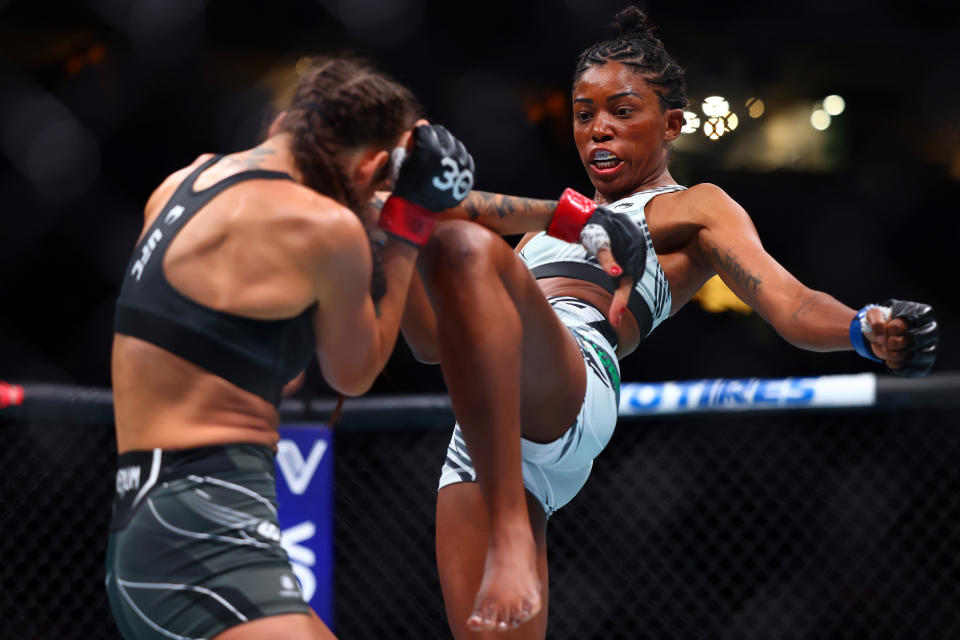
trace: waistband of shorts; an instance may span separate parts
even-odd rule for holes
[[[252,444],[225,444],[175,450],[154,449],[129,451],[118,456],[110,531],[115,532],[126,527],[136,507],[143,502],[154,489],[166,482],[194,475],[204,477],[230,471],[246,471],[256,473],[267,473],[272,477],[275,471],[273,450],[269,446]]]
[[[169,480],[193,474],[207,474],[227,471],[244,470],[256,471],[261,470],[273,472],[275,454],[272,448],[265,445],[244,443],[238,444],[213,445],[186,449],[161,449],[129,451],[119,455],[117,461],[117,470],[136,469],[141,474],[159,481]]]
[[[565,313],[578,319],[586,326],[595,330],[606,342],[610,349],[610,354],[615,355],[618,344],[617,334],[603,312],[593,305],[581,299],[570,296],[553,296],[548,298],[548,302],[557,311]],[[589,321],[578,317],[576,312],[572,309],[565,307],[570,304],[574,304],[580,307],[585,308],[595,311],[600,316],[597,320]]]

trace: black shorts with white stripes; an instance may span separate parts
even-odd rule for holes
[[[268,446],[241,444],[178,450],[133,451],[119,456],[114,509],[106,557],[106,584],[114,619],[126,639],[210,638],[232,626],[262,617],[288,613],[310,613],[280,541],[275,484],[274,453]]]

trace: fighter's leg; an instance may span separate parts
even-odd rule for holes
[[[511,640],[543,640],[546,634],[548,577],[546,539],[546,518],[538,501],[527,492],[526,496],[531,526],[536,545],[536,566],[542,588],[541,595],[543,605],[540,611],[527,623],[506,632],[491,631],[475,632],[468,628],[466,622],[473,609],[475,598],[483,579],[489,538],[489,521],[485,504],[479,486],[471,481],[448,485],[439,491],[437,501],[436,549],[439,574],[448,621],[455,640],[482,640],[492,638]]]
[[[522,483],[520,435],[542,443],[558,439],[576,419],[585,390],[585,373],[579,347],[549,306],[531,274],[502,239],[483,228],[463,221],[440,224],[421,255],[420,270],[436,316],[441,366],[456,415],[473,462],[489,522],[487,553],[483,578],[468,623],[473,630],[491,629],[503,623],[528,619],[539,610],[543,599],[536,563],[537,554]]]

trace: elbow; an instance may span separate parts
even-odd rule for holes
[[[402,340],[410,350],[414,358],[422,364],[432,365],[440,363],[440,351],[436,333],[435,322],[428,325],[416,326],[406,326],[402,328]]]
[[[419,362],[423,364],[432,365],[439,364],[440,358],[439,349],[436,348],[436,345],[425,346],[421,345],[415,346],[410,344],[410,347],[413,357]]]
[[[360,396],[368,392],[372,387],[375,380],[375,376],[362,378],[359,377],[346,379],[327,379],[328,384],[336,391],[341,394],[348,397],[355,397]]]
[[[363,395],[370,390],[380,370],[372,366],[364,367],[340,367],[330,366],[331,363],[321,361],[321,371],[325,382],[335,391],[345,396],[352,397]]]

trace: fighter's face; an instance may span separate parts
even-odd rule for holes
[[[679,110],[663,110],[659,97],[654,88],[634,69],[616,61],[588,68],[577,82],[573,91],[573,122],[574,138],[582,162],[595,188],[610,201],[621,198],[642,188],[644,184],[657,176],[666,164],[668,143],[676,137],[670,114]]]

